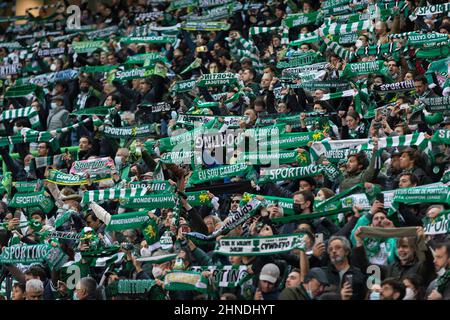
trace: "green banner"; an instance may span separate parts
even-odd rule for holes
[[[125,208],[144,208],[149,210],[153,209],[164,208],[173,208],[176,201],[176,195],[172,194],[167,195],[161,194],[155,195],[149,195],[141,196],[126,198],[121,198],[121,206]]]
[[[140,229],[150,218],[148,215],[147,211],[142,211],[138,212],[129,212],[115,215],[111,215],[111,219],[109,223],[106,228],[107,231],[120,231],[130,229]]]

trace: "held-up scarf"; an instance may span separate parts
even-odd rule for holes
[[[100,66],[83,66],[80,71],[86,73],[92,74],[99,73],[109,72],[115,69],[119,69],[119,65],[102,65]]]
[[[6,78],[6,76],[11,75],[15,75],[19,73],[21,68],[21,64],[11,64],[9,65],[4,65],[0,66],[0,78]]]
[[[450,215],[449,210],[443,210],[437,217],[433,218],[425,217],[423,220],[424,230],[426,235],[431,235],[446,234],[450,233]]]
[[[391,83],[379,85],[374,86],[373,90],[378,91],[382,93],[399,92],[406,91],[410,91],[414,89],[414,81],[412,80],[407,80],[401,82]]]
[[[425,109],[429,112],[436,113],[436,112],[445,114],[446,115],[450,113],[450,98],[449,96],[446,96],[442,97],[436,97],[424,98],[420,98],[420,101],[425,105]]]
[[[149,191],[147,192],[160,193],[165,193],[174,192],[175,188],[173,185],[171,185],[169,181],[164,180],[144,180],[142,181],[136,181],[130,182],[129,187],[132,188],[139,188],[143,189],[145,188]]]
[[[192,6],[197,6],[197,1],[195,0],[175,0],[170,2],[170,6],[166,9],[169,11],[173,11],[184,8]]]
[[[118,281],[117,286],[117,294],[122,295],[131,295],[144,294],[150,292],[153,287],[155,286],[156,282],[155,280],[146,279],[134,280],[122,279]]]
[[[280,164],[291,164],[297,162],[303,166],[310,164],[309,157],[306,152],[304,153],[300,153],[296,150],[291,151],[257,152],[242,153],[238,155],[237,160],[238,163],[242,163],[244,162],[251,165],[265,165],[272,164],[276,162]]]
[[[241,265],[227,265],[222,267],[214,266],[194,266],[190,267],[190,271],[198,272],[209,271],[211,272],[213,281],[218,287],[223,288],[235,288],[241,285],[253,276],[247,272],[247,266]]]
[[[37,54],[40,57],[57,56],[58,55],[64,54],[66,50],[67,49],[63,47],[61,48],[57,47],[59,48],[43,49],[39,49]]]
[[[289,45],[291,47],[297,47],[303,45],[301,44],[315,43],[320,41],[320,39],[317,35],[313,35],[308,37],[303,36],[303,34],[300,34],[300,38],[296,40],[290,42]]]
[[[444,4],[439,4],[421,7],[418,7],[414,13],[414,14],[419,16],[428,15],[438,14],[450,11],[450,3],[446,3]]]
[[[233,73],[214,73],[212,74],[205,74],[198,80],[197,85],[199,87],[214,87],[218,86],[220,87],[226,85],[230,86],[231,85],[236,85],[238,82],[237,75]]]
[[[410,188],[398,189],[394,191],[394,197],[393,201],[399,203],[411,204],[422,203],[450,203],[450,187],[446,186],[435,186],[433,187],[421,186],[419,187],[414,187]]]
[[[150,124],[144,124],[144,125],[128,127],[118,127],[104,126],[102,134],[109,138],[118,139],[130,139],[146,137],[150,136],[155,133],[154,126]]]
[[[281,181],[289,179],[300,179],[306,177],[316,176],[322,174],[324,170],[324,166],[320,165],[311,165],[303,167],[294,167],[271,169],[261,169],[260,177],[258,180],[258,184],[268,183],[272,182]]]
[[[307,248],[303,238],[304,234],[300,233],[300,234],[277,236],[243,238],[223,238],[217,241],[214,253],[229,256],[248,256],[271,255],[289,252],[294,249],[299,249],[304,251]]]
[[[416,227],[410,227],[390,228],[374,227],[362,226],[361,231],[360,238],[379,238],[384,239],[393,238],[414,237],[417,235],[417,231]]]
[[[283,28],[281,27],[250,27],[249,30],[249,34],[253,36],[254,35],[262,34],[263,33],[274,32],[272,31],[276,32],[281,29]]]
[[[164,280],[164,286],[165,290],[170,291],[196,291],[206,293],[208,288],[209,282],[208,278],[205,278],[202,274],[198,272],[186,271],[171,271],[165,275]]]
[[[187,197],[187,202],[192,206],[200,206],[204,205],[209,207],[212,205],[210,197],[208,195],[207,191],[196,191],[194,192],[187,192],[185,193]]]
[[[15,208],[23,208],[38,207],[42,209],[46,213],[50,212],[54,206],[54,202],[51,198],[46,196],[45,191],[39,191],[41,192],[27,193],[24,194],[16,193],[8,205]]]
[[[252,166],[245,164],[236,164],[234,165],[224,165],[212,168],[201,170],[194,170],[192,174],[189,179],[189,185],[201,184],[209,181],[213,181],[222,180],[228,178],[232,178],[238,176],[244,175],[248,178],[254,175],[254,170]]]
[[[186,22],[181,25],[181,29],[189,31],[225,31],[230,29],[230,24],[222,22],[201,22],[190,21]]]
[[[295,56],[287,61],[279,61],[276,66],[279,69],[294,68],[298,67],[312,64],[316,62],[318,58],[318,54],[315,52],[306,52],[308,53],[303,53],[299,56]]]
[[[293,203],[294,203],[292,198],[284,198],[271,196],[261,195],[267,203],[268,205],[271,204],[278,204],[279,207],[284,209],[283,210],[284,215],[292,215],[294,214]],[[259,195],[246,193],[246,197],[248,197],[251,199],[253,199]]]
[[[101,40],[99,41],[88,41],[72,42],[72,47],[74,51],[78,54],[85,53],[90,53],[97,50],[98,49],[103,49],[105,46],[105,42]]]
[[[91,115],[104,116],[108,115],[113,108],[112,107],[102,106],[96,106],[98,107],[85,108],[75,111],[72,112],[71,115]]]
[[[450,145],[450,130],[444,129],[438,129],[440,130],[436,130],[431,139],[431,142],[439,144],[445,144]]]
[[[323,34],[328,35],[326,34],[336,35],[341,34],[352,33],[357,31],[361,31],[368,30],[373,27],[372,21],[368,20],[366,21],[362,21],[353,23],[345,24],[341,24],[333,23],[326,26],[322,28],[323,30]]]
[[[304,25],[315,23],[319,14],[319,10],[314,12],[308,13],[303,13],[289,14],[283,19],[282,23],[285,27],[292,28]]]
[[[68,174],[55,170],[49,170],[49,176],[46,180],[55,184],[60,185],[72,186],[77,185],[82,185],[89,184],[89,182],[85,176],[85,174],[80,175],[78,174]],[[111,173],[107,170],[97,170],[90,174],[90,180],[95,183],[98,182],[111,179]]]
[[[145,37],[122,37],[119,41],[124,44],[129,44],[138,43],[136,44],[144,43],[163,44],[167,43],[171,43],[171,45],[174,41],[174,37],[162,36],[147,36]]]
[[[443,44],[445,45],[427,47],[419,49],[416,54],[416,58],[434,59],[440,57],[448,57],[450,53],[450,44]]]
[[[422,34],[416,33],[412,33],[408,35],[408,39],[407,44],[409,46],[418,47],[422,47],[426,46],[435,45],[438,43],[446,43],[450,40],[447,34],[435,33],[430,33]]]
[[[13,144],[25,143],[36,142],[49,142],[54,141],[52,135],[48,132],[44,132],[46,131],[41,132],[30,130],[24,133],[12,136],[2,137],[0,137],[0,146],[7,146]]]
[[[270,140],[265,139],[257,142],[259,147],[266,147],[276,145],[280,149],[286,149],[297,148],[302,147],[308,145],[309,142],[323,140],[324,136],[323,132],[316,131],[314,132],[309,132],[291,133],[281,134],[274,140],[270,139]]]
[[[147,213],[147,211],[141,211],[137,212],[129,212],[121,214],[112,215],[109,223],[106,228],[107,231],[120,231],[130,229],[141,229],[142,227],[150,218]]]
[[[148,195],[126,198],[121,198],[121,206],[125,208],[144,208],[149,210],[153,209],[164,208],[173,208],[176,201],[177,196],[173,194],[157,194],[155,195]]]
[[[195,150],[197,151],[172,151],[163,153],[160,159],[161,163],[172,164],[178,164],[176,165],[185,164],[190,164],[194,163],[197,164],[201,164],[202,162],[202,158],[203,156],[201,151],[199,150]]]
[[[388,43],[380,45],[376,45],[357,48],[356,55],[361,56],[376,55],[378,56],[386,54],[391,54],[400,50],[402,46],[399,46],[399,43],[393,42],[392,43]]]
[[[347,64],[343,72],[342,73],[342,77],[346,78],[350,78],[362,75],[375,74],[379,74],[383,72],[384,68],[384,61],[382,60],[375,60],[377,61],[360,62]]]
[[[24,108],[7,110],[3,111],[1,115],[0,116],[0,121],[13,120],[13,119],[22,118],[27,118],[29,119],[31,124],[31,128],[35,129],[35,128],[39,127],[40,124],[38,111],[33,107],[26,107]]]
[[[134,197],[138,196],[142,196],[146,194],[148,190],[147,188],[125,188],[121,189],[115,188],[110,189],[94,190],[85,191],[83,194],[82,204],[87,205],[93,202],[103,202],[103,201],[119,199]]]
[[[36,245],[14,245],[4,248],[4,250],[0,256],[0,264],[19,264],[17,263],[28,265],[28,264],[39,263],[45,262],[51,246],[47,244],[40,244]]]
[[[170,111],[172,110],[172,106],[170,103],[166,102],[160,102],[158,103],[147,104],[147,103],[140,104],[140,107],[142,107],[146,109],[150,109],[152,113],[158,113]]]
[[[118,70],[114,75],[114,79],[117,80],[122,81],[122,82],[134,79],[146,78],[151,76],[154,75],[158,75],[162,77],[166,77],[167,73],[167,71],[165,67],[155,63],[154,67],[148,68],[146,67],[136,68],[124,71]]]
[[[351,89],[343,91],[339,92],[331,93],[324,94],[322,98],[319,100],[324,101],[338,99],[346,97],[354,97],[357,93],[358,95],[358,91],[352,90],[354,89]]]
[[[196,88],[196,81],[198,80],[192,79],[190,80],[182,80],[176,81],[172,87],[171,87],[170,91],[174,93],[178,93],[187,92]]]
[[[131,56],[129,56],[125,62],[126,66],[128,64],[143,64],[147,61],[150,61],[150,63],[155,63],[156,61],[167,62],[167,58],[159,53],[151,52],[152,53],[139,54]]]
[[[87,172],[94,171],[100,169],[107,169],[105,168],[113,169],[115,168],[114,163],[111,158],[107,157],[102,158],[86,160],[76,161],[72,164],[70,171],[71,174],[83,174]]]

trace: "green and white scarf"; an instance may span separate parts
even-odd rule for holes
[[[167,58],[160,53],[150,52],[152,53],[139,54],[131,56],[129,56],[125,62],[126,66],[128,64],[144,64],[147,60],[151,63],[155,63],[156,61],[167,62]]]
[[[318,54],[315,52],[306,52],[308,53],[303,53],[299,56],[295,56],[287,61],[279,61],[276,66],[279,69],[294,68],[298,67],[312,64],[316,62],[317,60]]]
[[[164,286],[165,290],[170,291],[196,291],[206,293],[209,285],[209,280],[203,276],[201,273],[189,271],[171,271],[165,275],[164,280]]]
[[[120,39],[120,43],[127,44],[135,44],[133,43],[139,44],[143,43],[162,44],[169,43],[173,44],[174,40],[174,38],[173,37],[163,36],[148,36],[144,37],[123,37]]]
[[[323,132],[315,131],[316,132],[311,132],[289,133],[281,134],[274,139],[266,139],[258,141],[258,147],[267,147],[275,145],[280,149],[286,149],[297,148],[307,146],[309,142],[323,140],[324,136]]]
[[[100,170],[101,169],[107,170],[114,169],[114,163],[111,158],[107,157],[103,157],[103,158],[75,161],[72,165],[70,172],[72,174],[83,174],[87,172],[91,172]]]
[[[37,207],[42,209],[45,213],[49,213],[54,206],[53,200],[45,195],[45,191],[39,191],[41,192],[27,193],[24,194],[16,193],[8,205],[15,208],[30,208]]]
[[[104,126],[102,134],[109,138],[118,139],[128,139],[141,138],[150,136],[155,133],[154,125],[148,124],[144,124],[144,125],[128,127],[118,127]]]
[[[174,192],[175,188],[174,186],[169,183],[169,181],[165,180],[144,180],[142,181],[136,181],[130,182],[129,187],[132,188],[140,188],[142,189],[147,188],[148,192],[159,193],[163,193]]]
[[[164,208],[173,208],[177,196],[173,194],[157,194],[155,195],[148,195],[138,196],[126,198],[121,198],[120,202],[122,207],[127,208],[144,208],[149,210],[153,209]]]
[[[446,115],[450,114],[450,98],[449,96],[445,96],[443,97],[438,97],[422,98],[418,99],[425,105],[425,109],[429,112],[436,113],[442,113]]]
[[[294,213],[293,204],[294,202],[292,198],[284,198],[271,196],[261,195],[264,199],[267,204],[268,205],[277,203],[279,207],[283,208],[283,211],[284,215],[293,215]],[[248,198],[252,199],[258,196],[259,195],[246,193],[245,196],[246,194],[245,200],[248,200]]]
[[[254,170],[252,166],[245,164],[235,164],[233,165],[224,165],[207,169],[201,170],[194,170],[192,174],[189,179],[189,185],[201,184],[206,182],[213,181],[222,180],[227,178],[231,178],[244,175],[247,178],[251,178],[254,174]]]
[[[309,154],[307,157],[306,153],[299,153],[296,149],[291,151],[257,152],[242,153],[238,155],[237,159],[237,163],[246,163],[252,165],[265,165],[272,164],[276,162],[280,164],[291,164],[297,162],[303,166],[309,164]]]
[[[285,27],[292,28],[315,23],[319,14],[319,10],[314,12],[308,13],[301,13],[289,14],[284,18],[282,23]]]
[[[353,33],[357,31],[362,31],[366,30],[373,29],[373,25],[371,21],[369,20],[365,20],[367,21],[362,21],[353,23],[345,24],[341,24],[333,23],[328,25],[324,27],[322,27],[323,31],[323,34],[328,35],[326,34],[337,35],[342,34]]]
[[[230,24],[222,22],[203,22],[191,21],[187,21],[181,25],[181,29],[189,31],[226,31],[230,29]]]
[[[110,72],[111,71],[119,68],[119,65],[103,65],[99,66],[84,66],[79,70],[82,72],[91,74],[100,73]]]
[[[40,124],[38,111],[33,107],[27,107],[23,108],[17,109],[4,110],[0,116],[0,121],[15,120],[13,119],[24,118],[28,118],[30,122],[33,129],[37,128]],[[1,127],[5,128],[4,127],[2,123],[0,129],[1,131]]]
[[[161,163],[172,164],[178,164],[176,165],[185,164],[189,164],[193,163],[200,164],[202,163],[202,153],[199,149],[198,151],[172,151],[163,153],[160,159]]]
[[[374,61],[363,62],[351,63],[347,64],[343,72],[342,73],[342,77],[346,78],[350,78],[363,75],[374,74],[378,74],[382,73],[385,68],[384,67],[384,61],[382,60],[376,60]]]
[[[18,263],[27,265],[35,263],[41,263],[46,261],[46,258],[49,252],[50,246],[46,244],[40,244],[36,245],[15,245],[4,248],[4,250],[0,256],[0,264],[18,264]]]
[[[210,197],[208,195],[207,191],[197,191],[195,192],[187,192],[185,193],[187,197],[187,202],[192,206],[201,206],[205,205],[206,206],[212,206]]]
[[[258,184],[270,183],[272,182],[288,180],[297,180],[306,177],[310,177],[319,175],[324,172],[324,166],[320,165],[307,165],[309,166],[297,167],[293,167],[270,169],[261,169],[260,176],[258,180]]]
[[[249,34],[253,36],[254,35],[262,34],[263,33],[274,32],[278,32],[283,27],[250,27],[249,30]]]
[[[196,79],[192,79],[188,80],[182,80],[176,81],[172,87],[171,88],[171,92],[176,93],[188,92],[196,88]]]
[[[175,0],[170,2],[170,5],[167,10],[170,11],[174,11],[180,9],[189,7],[193,6],[197,6],[197,1],[195,0]]]
[[[432,219],[428,217],[423,218],[424,231],[426,235],[430,235],[432,236],[440,234],[446,234],[450,233],[450,214],[448,210],[445,210],[442,212],[436,217]]]
[[[448,35],[447,34],[435,33],[430,33],[422,34],[416,33],[412,33],[408,35],[408,38],[407,45],[415,47],[421,47],[435,45],[443,43],[448,43],[449,39]]]
[[[388,43],[379,45],[375,45],[363,47],[358,48],[356,51],[356,55],[361,56],[375,55],[378,56],[382,55],[393,54],[394,52],[398,52],[401,49],[396,42],[391,42],[393,43]]]
[[[144,224],[150,219],[146,211],[139,211],[137,212],[129,212],[121,214],[112,215],[109,223],[106,228],[107,231],[120,231],[130,229],[141,229]]]
[[[439,186],[431,187],[421,186],[419,187],[414,187],[410,188],[398,189],[394,191],[394,202],[410,204],[425,203],[450,203],[449,194],[450,196],[450,190],[448,186]]]
[[[443,4],[439,4],[427,6],[419,7],[415,10],[414,14],[420,16],[432,15],[437,14],[445,13],[450,11],[450,3],[447,3]]]
[[[431,142],[439,144],[445,144],[450,145],[450,130],[444,129],[438,129],[440,130],[436,130],[431,139]]]
[[[74,51],[78,54],[85,53],[90,53],[97,50],[98,49],[102,49],[106,47],[106,43],[104,41],[100,40],[98,41],[88,41],[72,42],[72,47]]]
[[[199,87],[220,87],[225,85],[229,86],[238,84],[238,79],[236,74],[232,73],[213,73],[211,74],[205,74],[198,80],[197,85]]]
[[[150,292],[152,288],[156,285],[156,281],[154,280],[145,279],[135,280],[122,279],[118,281],[117,286],[117,294],[124,295],[129,295],[144,294]]]
[[[229,256],[248,256],[271,255],[289,252],[295,249],[305,250],[306,245],[303,239],[304,234],[293,234],[295,235],[272,236],[265,237],[237,238],[222,238],[216,242],[214,253]]]
[[[69,174],[56,170],[51,170],[50,169],[48,178],[46,180],[49,182],[59,185],[72,186],[81,185],[85,185],[89,183],[87,179],[79,175]]]
[[[103,202],[109,200],[121,199],[145,195],[148,190],[145,188],[122,188],[124,189],[110,188],[112,189],[93,190],[85,191],[83,194],[82,204],[87,205],[93,202]]]
[[[198,272],[209,271],[211,272],[213,281],[218,287],[223,288],[235,288],[241,285],[252,277],[247,270],[247,266],[239,265],[227,265],[222,267],[214,266],[194,266],[190,267],[190,271]]]
[[[347,97],[353,97],[359,92],[352,89],[348,89],[350,90],[341,91],[341,92],[330,93],[324,94],[322,98],[319,100],[324,101],[325,101]]]

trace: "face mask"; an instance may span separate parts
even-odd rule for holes
[[[54,102],[52,102],[50,106],[50,107],[52,110],[56,108],[57,108],[57,104]]]
[[[406,288],[406,293],[404,298],[402,299],[405,300],[415,300],[415,295],[414,291],[410,288]]]
[[[184,264],[184,260],[181,258],[177,258],[173,267],[173,270],[184,270],[185,268]]]
[[[355,44],[356,48],[361,48],[359,47],[363,46],[363,42],[362,41],[358,39]]]
[[[310,288],[310,284],[308,284],[308,289],[306,290],[308,295],[311,299],[314,299],[314,294],[313,294],[311,289]]]
[[[151,252],[153,252],[148,248],[141,248],[140,253],[142,257],[146,257],[151,256]]]
[[[52,64],[50,67],[51,71],[56,71],[57,68],[55,64]]]
[[[299,204],[294,203],[293,205],[293,209],[295,213],[299,214],[302,213],[303,210],[301,205]]]
[[[152,274],[154,277],[156,279],[162,276],[163,272],[163,269],[159,267],[153,267],[152,270]]]
[[[75,292],[74,291],[72,299],[75,300],[79,300],[79,299]]]
[[[25,166],[24,169],[27,173],[30,172],[30,166]]]
[[[83,87],[79,89],[81,90],[80,91],[83,93],[87,93],[89,91],[89,87]]]
[[[379,292],[375,292],[375,291],[371,293],[369,297],[369,300],[380,300],[380,294]]]
[[[19,131],[19,129],[15,126],[14,125],[13,130],[14,134],[17,134]]]
[[[114,162],[117,169],[118,168],[122,166],[122,158],[121,156],[117,156],[114,158]]]

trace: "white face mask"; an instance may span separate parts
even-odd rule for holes
[[[380,300],[380,293],[375,291],[371,293],[369,297],[369,300]]]
[[[122,166],[122,158],[121,156],[117,156],[114,158],[114,162],[117,169],[118,168]]]
[[[53,109],[57,108],[57,104],[54,102],[53,101],[50,105],[50,108]]]
[[[151,256],[151,252],[153,252],[148,248],[144,248],[146,247],[140,249],[140,253],[142,257],[146,257]]]
[[[405,298],[404,296],[403,300],[415,300],[415,292],[410,288],[406,288]]]
[[[363,42],[362,41],[358,39],[355,43],[356,48],[359,48],[363,46]]]
[[[17,134],[20,130],[15,126],[14,125],[13,130],[14,134]]]
[[[73,300],[79,300],[79,299],[76,293],[74,291],[73,296]]]
[[[53,71],[56,71],[57,68],[55,64],[51,64],[50,68],[52,72]]]
[[[24,169],[27,173],[30,172],[30,166],[25,166]]]
[[[155,279],[159,278],[163,273],[163,269],[159,267],[153,267],[152,269],[152,273]]]

